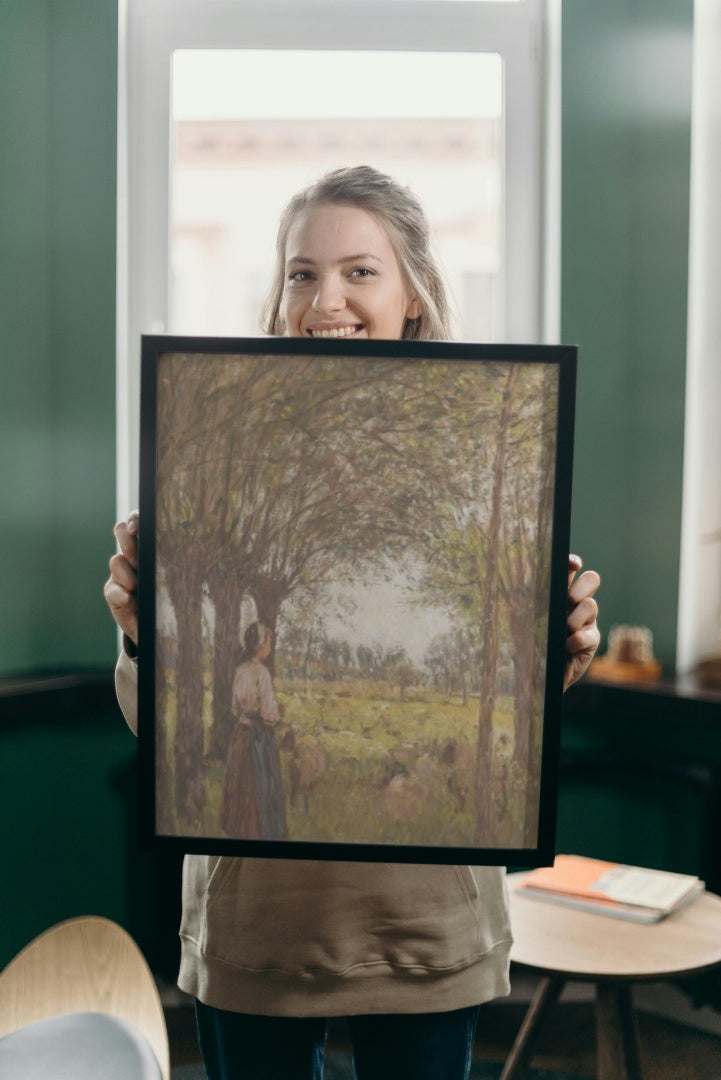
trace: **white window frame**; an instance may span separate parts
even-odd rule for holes
[[[301,0],[119,0],[117,351],[117,412],[118,512],[121,517],[137,502],[139,427],[139,357],[141,333],[165,333],[168,319],[171,62],[175,49],[333,49],[498,52],[504,59],[505,175],[504,233],[505,249],[505,341],[557,341],[559,323],[560,238],[560,44],[560,0],[402,0]]]
[[[721,149],[718,138],[721,109],[719,105],[718,72],[721,55],[721,0],[696,0],[694,7],[688,311],[683,490],[676,666],[678,675],[690,674],[700,661],[721,654],[721,486],[718,479],[721,460],[721,431],[717,414],[721,400],[721,367],[718,355],[721,314],[717,295],[721,282],[721,258],[718,241],[721,219],[717,186],[721,178]]]

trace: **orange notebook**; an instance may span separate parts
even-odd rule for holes
[[[704,891],[704,884],[696,876],[673,873],[572,855],[557,855],[553,867],[544,867],[531,871],[518,886],[527,896],[582,909],[645,922],[655,922]]]

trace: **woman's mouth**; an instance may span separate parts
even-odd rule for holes
[[[315,338],[342,338],[349,337],[354,335],[364,328],[364,324],[353,324],[353,325],[330,327],[308,328],[308,335]]]

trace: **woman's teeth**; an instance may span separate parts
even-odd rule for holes
[[[357,332],[360,326],[356,325],[328,329],[310,330],[310,336],[324,338],[334,338],[351,336]]]

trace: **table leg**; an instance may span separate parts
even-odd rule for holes
[[[501,1074],[500,1080],[520,1080],[528,1066],[541,1022],[557,1001],[566,979],[555,977],[548,977],[541,980],[537,988]]]
[[[631,984],[626,983],[598,983],[596,988],[597,996],[597,1010],[596,1015],[599,1080],[643,1080],[640,1061],[637,1020],[633,1007]]]

